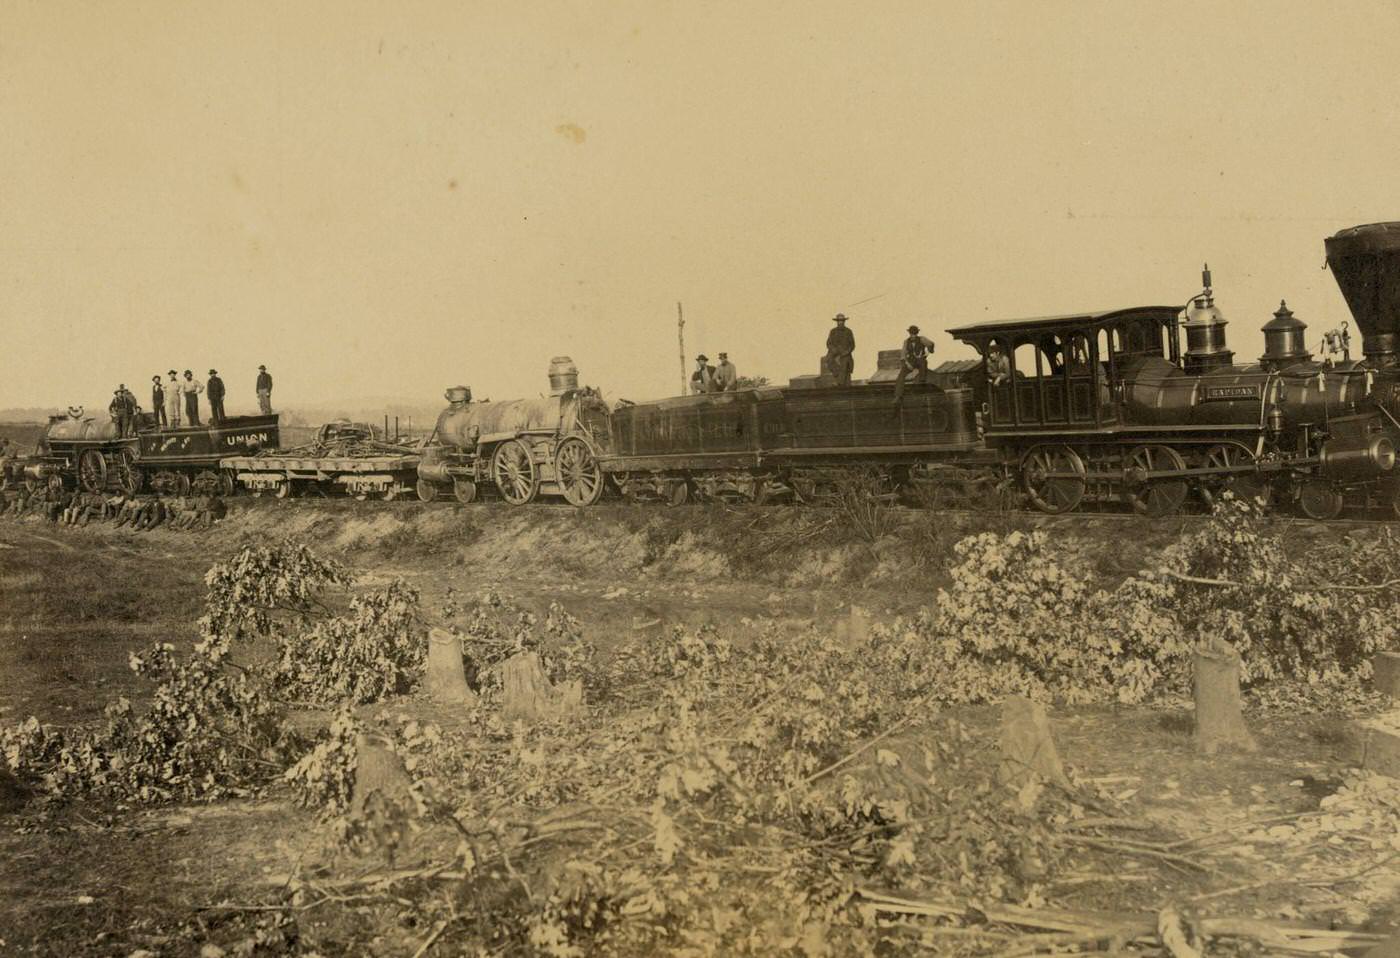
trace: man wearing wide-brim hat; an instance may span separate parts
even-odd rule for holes
[[[853,333],[846,325],[847,317],[839,312],[833,319],[835,325],[828,335],[827,341],[826,365],[835,378],[837,386],[849,386],[854,365],[853,354],[855,343]]]
[[[215,370],[211,368],[206,386],[206,391],[210,409],[210,420],[212,425],[220,425],[225,419],[223,403],[225,393],[225,386]]]
[[[690,378],[692,394],[701,394],[713,391],[715,372],[715,367],[708,365],[708,356],[701,354],[696,357],[697,365]]]
[[[182,388],[176,370],[172,369],[168,371],[169,380],[165,385],[165,400],[168,423],[171,428],[179,428],[181,424]]]
[[[259,365],[255,388],[258,399],[260,413],[269,416],[272,412],[270,397],[273,385],[272,376],[268,373],[265,365]]]
[[[903,344],[901,355],[901,370],[895,386],[894,402],[898,404],[901,400],[904,386],[909,373],[913,372],[917,373],[916,382],[922,383],[926,380],[928,372],[928,357],[936,348],[932,340],[920,334],[918,325],[909,325],[908,335]]]
[[[191,369],[186,369],[183,374],[184,378],[180,385],[180,391],[185,400],[185,413],[186,425],[194,427],[201,425],[198,408],[198,397],[204,390],[203,384],[194,379]]]

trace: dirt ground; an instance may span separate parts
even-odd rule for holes
[[[915,611],[946,581],[937,558],[960,535],[980,527],[1033,522],[1076,536],[1106,585],[1125,574],[1192,520],[1160,523],[1114,517],[1044,520],[914,515],[872,546],[826,534],[822,518],[795,510],[630,508],[607,505],[587,512],[547,505],[520,511],[489,503],[475,506],[233,500],[230,518],[209,533],[72,528],[0,519],[0,720],[68,724],[92,720],[118,694],[140,701],[144,689],[126,667],[127,655],[156,641],[187,642],[194,636],[206,567],[248,542],[289,535],[348,561],[376,581],[402,575],[421,589],[430,608],[451,587],[465,594],[496,585],[538,610],[558,600],[603,649],[625,646],[639,621],[710,623],[739,634],[757,619],[835,626],[853,602],[882,619]],[[1262,749],[1256,754],[1202,758],[1192,750],[1188,702],[1166,707],[1053,710],[1053,730],[1075,777],[1111,795],[1119,808],[1181,838],[1181,848],[1205,867],[1181,874],[1140,858],[1110,857],[1049,889],[1057,906],[1156,910],[1166,896],[1206,911],[1391,930],[1400,908],[1399,844],[1378,829],[1371,808],[1319,804],[1337,791],[1352,757],[1342,721],[1333,715],[1251,716]],[[314,817],[275,794],[208,806],[144,809],[90,803],[53,808],[34,802],[0,812],[0,954],[65,955],[197,955],[204,944],[242,939],[266,917],[256,906],[316,843]],[[409,954],[422,929],[351,941],[310,914],[300,924],[300,948],[316,947],[323,954]],[[975,727],[995,728],[994,709],[971,709],[966,717]],[[240,913],[210,907],[229,901],[249,903]],[[1297,527],[1302,548],[1317,527]]]

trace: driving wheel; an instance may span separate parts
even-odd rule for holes
[[[1229,491],[1237,498],[1251,502],[1257,499],[1267,499],[1270,491],[1270,485],[1254,471],[1230,474],[1207,480],[1201,487],[1202,496],[1209,505],[1213,505],[1220,492]],[[1203,465],[1209,468],[1236,467],[1253,463],[1256,457],[1247,447],[1238,443],[1224,443],[1212,446],[1206,451]]]
[[[562,442],[556,454],[556,477],[565,498],[570,504],[581,507],[594,505],[602,496],[604,485],[604,477],[600,466],[591,449],[582,439],[571,437]]]
[[[117,455],[114,468],[117,483],[123,492],[128,495],[135,495],[141,488],[143,484],[143,472],[135,465],[135,456],[130,449],[122,449]]]
[[[478,486],[473,480],[459,477],[453,480],[453,495],[460,504],[470,504],[478,498]]]
[[[94,449],[89,449],[80,454],[78,462],[78,477],[80,486],[90,492],[100,492],[106,487],[107,471],[107,464],[101,452]]]
[[[509,440],[499,445],[492,459],[492,477],[503,498],[512,505],[523,505],[532,501],[538,494],[539,482],[529,448],[519,440]]]
[[[1135,482],[1131,477],[1127,481],[1127,497],[1137,512],[1157,519],[1175,513],[1181,508],[1189,491],[1189,482],[1184,476],[1174,477],[1144,478]],[[1131,476],[1135,472],[1151,473],[1156,472],[1183,473],[1186,468],[1185,461],[1175,449],[1164,445],[1146,445],[1135,448],[1123,463]]]
[[[1081,503],[1086,487],[1086,469],[1080,456],[1071,447],[1056,444],[1034,446],[1022,460],[1021,470],[1024,487],[1033,504],[1043,512],[1055,514],[1071,511]]]
[[[437,487],[434,483],[424,479],[418,479],[416,485],[416,491],[419,501],[425,503],[433,502],[437,497],[438,492]]]

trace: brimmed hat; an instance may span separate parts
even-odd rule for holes
[[[259,365],[258,368],[261,372],[266,370],[266,366],[264,365]]]
[[[910,325],[907,331],[911,334],[916,334],[920,332],[920,328],[916,325]]]
[[[841,313],[838,313],[833,319],[834,322],[844,322],[848,320],[848,317]]]
[[[209,375],[217,375],[217,373],[215,369],[210,369],[209,371]]]
[[[161,378],[159,374],[155,374],[157,375],[153,375],[152,380],[154,382],[160,382]]]
[[[189,369],[184,370],[184,375],[188,375],[186,376],[192,375],[192,371]]]
[[[721,352],[717,354],[719,359],[727,359],[727,352]]]
[[[696,357],[696,361],[708,361],[708,356],[701,354]]]
[[[174,369],[172,369],[167,373],[171,376],[176,376],[178,372]]]

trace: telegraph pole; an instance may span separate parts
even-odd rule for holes
[[[679,395],[685,395],[687,390],[686,365],[686,358],[684,344],[684,321],[683,316],[682,305],[678,300],[677,305],[679,354],[681,379],[682,388]]]

